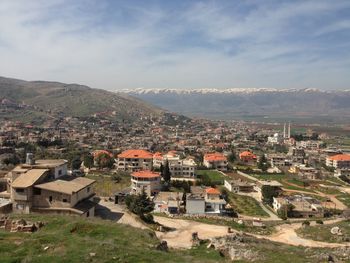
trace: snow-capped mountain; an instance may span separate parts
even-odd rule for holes
[[[250,117],[255,116],[268,117],[272,116],[277,117],[314,117],[322,116],[330,119],[343,118],[350,118],[350,90],[345,90],[341,91],[331,90],[326,91],[312,88],[304,89],[272,89],[268,88],[250,89],[238,88],[232,89],[149,89],[138,88],[133,90],[124,90],[123,92],[141,99],[168,110],[191,116],[222,118],[231,119],[244,116]]]

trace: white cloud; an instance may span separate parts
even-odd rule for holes
[[[123,6],[133,15],[132,20],[119,18],[121,8],[104,15],[106,6],[100,5],[101,1],[83,1],[88,7],[83,8],[81,1],[28,1],[2,0],[0,4],[0,75],[28,79],[58,80],[64,82],[77,82],[98,88],[115,89],[145,87],[197,88],[202,87],[228,88],[233,87],[270,87],[285,88],[289,87],[302,88],[311,86],[321,88],[345,88],[350,79],[345,73],[349,68],[349,52],[337,57],[328,56],[320,57],[326,51],[324,46],[311,46],[303,41],[288,42],[288,34],[293,34],[293,19],[328,14],[349,6],[348,1],[307,1],[293,2],[276,7],[272,4],[258,6],[250,12],[242,14],[237,10],[228,10],[224,7],[211,2],[200,3],[177,12],[170,12],[160,6],[148,7]],[[343,28],[347,28],[347,23],[336,20],[331,26],[319,28],[320,34],[327,34]],[[191,37],[195,37],[199,44],[183,44]],[[323,72],[330,64],[334,69]]]

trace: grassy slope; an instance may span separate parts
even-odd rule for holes
[[[259,204],[254,198],[247,196],[240,195],[230,192],[229,193],[229,200],[230,206],[231,204],[234,209],[234,210],[241,214],[249,216],[264,217],[268,217],[269,215],[263,210]]]
[[[298,235],[299,235],[308,239],[317,240],[315,241],[333,242],[337,243],[344,242],[341,237],[336,236],[338,235],[332,235],[330,231],[333,227],[337,226],[341,229],[344,236],[350,238],[350,221],[344,221],[339,223],[328,225],[320,225],[298,229],[297,231]]]
[[[130,176],[122,176],[120,182],[115,182],[110,175],[96,175],[90,174],[85,177],[92,179],[97,181],[96,182],[94,186],[95,193],[99,196],[111,196],[117,192],[131,186]]]
[[[86,220],[76,217],[52,216],[31,215],[23,217],[32,220],[41,220],[47,222],[46,226],[37,232],[32,234],[24,233],[11,233],[0,230],[0,254],[1,262],[153,262],[156,260],[159,262],[219,262],[223,261],[218,252],[211,250],[205,251],[204,247],[183,251],[172,250],[168,253],[156,250],[155,247],[159,242],[152,232],[137,229],[109,221],[105,221],[94,219],[90,220]],[[88,253],[96,253],[96,257],[90,257]],[[45,246],[49,246],[49,250],[43,251]]]
[[[43,228],[33,234],[25,233],[10,233],[0,229],[0,262],[73,262],[195,262],[232,262],[220,256],[218,252],[212,249],[206,249],[205,245],[187,250],[171,250],[167,252],[158,251],[154,248],[159,242],[153,232],[137,229],[110,221],[95,219],[88,220],[77,217],[38,215],[26,215],[18,217],[33,221],[40,220],[47,223]],[[259,253],[259,262],[286,262],[287,257],[289,262],[321,262],[316,258],[320,253],[333,254],[331,249],[307,249],[300,247],[295,247],[262,240],[253,240],[246,244],[248,248]],[[95,257],[90,257],[88,253],[96,253]],[[43,249],[48,246],[47,251]]]
[[[211,181],[222,181],[228,177],[219,172],[215,170],[197,170],[196,173],[200,178],[201,175],[205,175],[209,177]]]
[[[108,111],[109,112],[116,111],[117,113],[115,117],[120,119],[125,118],[130,119],[139,118],[140,115],[157,115],[162,112],[159,108],[155,107],[140,100],[123,94],[119,94],[99,89],[92,89],[86,86],[74,84],[67,84],[55,82],[36,81],[32,82],[18,80],[5,78],[0,77],[0,98],[4,97],[8,99],[13,100],[19,103],[24,102],[29,105],[39,107],[39,109],[31,110],[36,114],[47,114],[39,112],[42,110],[50,110],[54,112],[61,112],[68,116],[89,116],[95,113]]]

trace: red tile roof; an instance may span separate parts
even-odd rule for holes
[[[340,154],[336,155],[329,157],[330,160],[335,161],[350,161],[350,155],[344,154]]]
[[[207,194],[216,194],[216,195],[220,194],[220,191],[218,189],[214,188],[207,188],[206,191]]]
[[[163,154],[160,152],[156,152],[153,156],[154,159],[157,159],[162,160],[163,158]]]
[[[245,152],[241,152],[239,155],[240,159],[245,158],[249,158],[256,159],[256,155],[249,151],[243,151]]]
[[[223,154],[219,153],[208,153],[204,155],[204,160],[209,161],[227,161],[227,159]]]
[[[111,157],[113,157],[113,154],[105,150],[97,150],[93,152],[93,156],[96,158],[98,156],[102,154],[105,154]]]
[[[145,150],[127,150],[118,155],[118,158],[132,158],[139,159],[137,158],[144,159],[151,159],[153,158],[153,154]]]
[[[145,171],[140,171],[134,172],[133,171],[132,176],[140,178],[153,178],[160,177],[160,173],[153,172],[149,170],[143,170]]]

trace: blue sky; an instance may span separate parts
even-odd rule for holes
[[[181,89],[204,88],[295,88],[350,89],[350,1],[346,0],[285,1],[281,0],[211,1],[179,1],[165,0],[161,1],[75,0],[0,0],[0,75],[31,80],[54,80],[71,83],[82,83],[92,87],[113,90],[139,88],[177,88]]]

